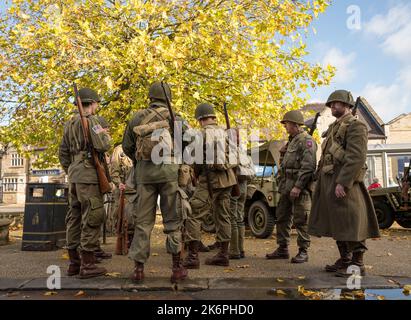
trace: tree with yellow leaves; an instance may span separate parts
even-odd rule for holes
[[[201,101],[211,102],[219,108],[229,96],[229,107],[233,122],[247,127],[270,128],[274,134],[279,126],[278,121],[285,111],[301,107],[305,102],[307,88],[328,84],[334,72],[333,68],[309,63],[303,59],[307,54],[303,39],[313,19],[325,10],[329,1],[325,0],[77,0],[13,0],[7,13],[0,18],[0,88],[2,104],[0,116],[9,119],[8,125],[1,128],[1,137],[21,149],[26,145],[48,146],[37,165],[57,163],[56,153],[62,132],[63,124],[73,113],[71,85],[75,80],[79,86],[87,86],[97,90],[104,100],[100,112],[110,123],[112,136],[118,143],[121,139],[125,124],[133,112],[147,106],[147,89],[154,80],[164,80],[171,84],[175,109],[191,122],[194,108]]]

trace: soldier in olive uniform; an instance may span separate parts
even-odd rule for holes
[[[66,218],[67,238],[67,244],[70,261],[68,272],[70,276],[79,274],[80,278],[88,278],[102,275],[106,273],[106,269],[97,267],[95,263],[94,251],[99,250],[99,238],[105,213],[102,194],[100,190],[96,171],[85,143],[81,126],[81,121],[79,113],[65,124],[63,137],[59,151],[59,159],[63,168],[68,175],[70,193],[69,197],[70,209]],[[94,115],[100,99],[96,92],[86,87],[78,91],[84,110],[84,114],[89,124],[91,142],[96,150],[102,154],[110,148],[110,137],[107,132],[102,126],[104,122],[102,118]],[[81,262],[79,254],[78,249],[81,253]]]
[[[155,223],[157,199],[160,196],[160,207],[163,219],[164,231],[167,237],[166,242],[167,252],[172,254],[172,271],[171,282],[186,279],[187,271],[181,263],[182,236],[181,231],[182,217],[178,215],[176,208],[176,197],[178,189],[178,177],[179,165],[174,163],[154,163],[150,153],[154,147],[151,139],[155,128],[165,128],[169,130],[170,115],[167,108],[166,99],[161,83],[156,82],[149,88],[149,95],[150,103],[148,108],[138,111],[132,118],[128,124],[125,131],[122,144],[124,153],[135,162],[135,180],[137,184],[137,194],[135,220],[136,220],[134,236],[131,246],[129,256],[135,263],[133,278],[134,282],[141,282],[144,278],[144,264],[150,255],[150,236]],[[168,85],[164,84],[169,99],[171,102],[171,92]]]
[[[231,231],[230,250],[229,259],[240,259],[245,258],[244,243],[245,234],[244,211],[247,194],[247,185],[255,175],[255,171],[251,156],[248,156],[246,150],[239,149],[239,165],[236,169],[236,173],[240,192],[239,196],[230,195],[231,207],[230,213],[231,225]]]
[[[276,211],[277,217],[277,243],[279,246],[273,253],[265,255],[267,259],[289,259],[289,254],[288,247],[290,239],[290,233],[293,222],[298,234],[297,241],[299,251],[297,255],[291,259],[291,263],[303,263],[308,261],[308,255],[307,251],[310,245],[310,238],[307,232],[307,228],[308,218],[311,206],[311,186],[316,166],[316,153],[317,147],[315,142],[309,134],[304,131],[301,127],[304,123],[303,115],[297,109],[286,113],[282,121],[289,135],[289,140],[286,146],[286,150],[280,163],[279,178],[279,190],[281,194],[278,206]]]
[[[327,265],[325,269],[329,272],[335,272],[339,276],[347,276],[346,272],[349,265],[355,265],[360,269],[361,275],[365,274],[363,258],[366,249],[365,239],[379,237],[378,223],[371,198],[364,184],[364,177],[367,169],[366,160],[368,137],[368,131],[365,124],[352,115],[351,110],[355,104],[351,93],[345,90],[337,90],[330,95],[326,104],[331,110],[332,114],[337,120],[331,124],[325,134],[325,139],[322,145],[322,153],[316,175],[317,179],[313,199],[313,204],[309,224],[309,233],[314,236],[320,236],[332,237],[336,240],[341,257],[332,265]]]
[[[129,249],[133,238],[135,226],[134,222],[135,202],[137,197],[134,177],[130,176],[134,174],[133,163],[131,159],[124,154],[121,144],[119,145],[113,150],[113,154],[111,159],[110,174],[113,183],[115,184],[116,188],[113,193],[114,203],[111,214],[115,226],[118,220],[116,215],[119,204],[120,196],[120,192],[124,191],[124,213],[128,223],[128,245]]]
[[[230,197],[232,186],[236,184],[236,179],[234,171],[230,164],[226,163],[218,164],[214,160],[214,164],[196,164],[201,168],[198,178],[198,184],[190,201],[192,212],[188,217],[185,224],[186,232],[186,241],[188,242],[189,252],[184,262],[184,266],[193,269],[198,269],[200,265],[198,254],[201,237],[201,224],[205,215],[209,213],[209,208],[213,207],[213,215],[216,226],[216,236],[217,240],[220,244],[219,251],[214,257],[207,259],[205,263],[209,265],[229,266],[229,262],[228,249],[231,235],[230,214]],[[224,129],[218,126],[214,109],[212,105],[205,103],[198,105],[195,112],[195,116],[203,130],[202,129],[204,147],[208,144],[213,147],[218,144],[226,144],[227,136]]]

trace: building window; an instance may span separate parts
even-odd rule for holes
[[[4,187],[4,191],[9,192],[17,192],[18,179],[16,178],[4,178],[4,184],[3,182]]]
[[[23,166],[23,162],[24,160],[22,156],[16,153],[13,153],[11,156],[11,166],[14,167],[19,167]]]

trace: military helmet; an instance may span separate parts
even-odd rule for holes
[[[100,102],[101,101],[100,97],[97,93],[97,92],[89,88],[83,88],[78,91],[78,92],[81,102],[84,103]]]
[[[202,103],[198,105],[195,111],[195,118],[198,120],[209,117],[216,117],[215,110],[214,112],[214,108],[211,104],[207,103]]]
[[[149,91],[149,98],[152,99],[164,101],[166,101],[166,97],[164,93],[163,86],[162,88],[161,82],[155,82],[150,86]],[[168,84],[164,82],[164,88],[169,99],[171,102],[172,97],[170,88]]]
[[[328,107],[331,107],[331,103],[336,102],[340,102],[348,104],[351,107],[349,108],[354,107],[355,103],[352,95],[351,92],[350,92],[346,90],[336,90],[330,95],[326,103],[327,108]]]
[[[304,119],[302,113],[298,110],[291,110],[286,113],[281,121],[282,125],[283,124],[286,122],[292,122],[300,125],[304,125]]]

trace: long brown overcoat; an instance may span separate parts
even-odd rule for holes
[[[349,114],[331,124],[327,132],[327,136],[322,145],[322,154],[317,173],[318,178],[313,196],[308,232],[314,236],[320,236],[331,237],[338,241],[362,241],[366,239],[379,237],[379,231],[377,219],[371,198],[363,182],[366,164],[368,133],[366,125]],[[344,186],[347,196],[339,200],[335,194],[335,188],[338,183]]]

